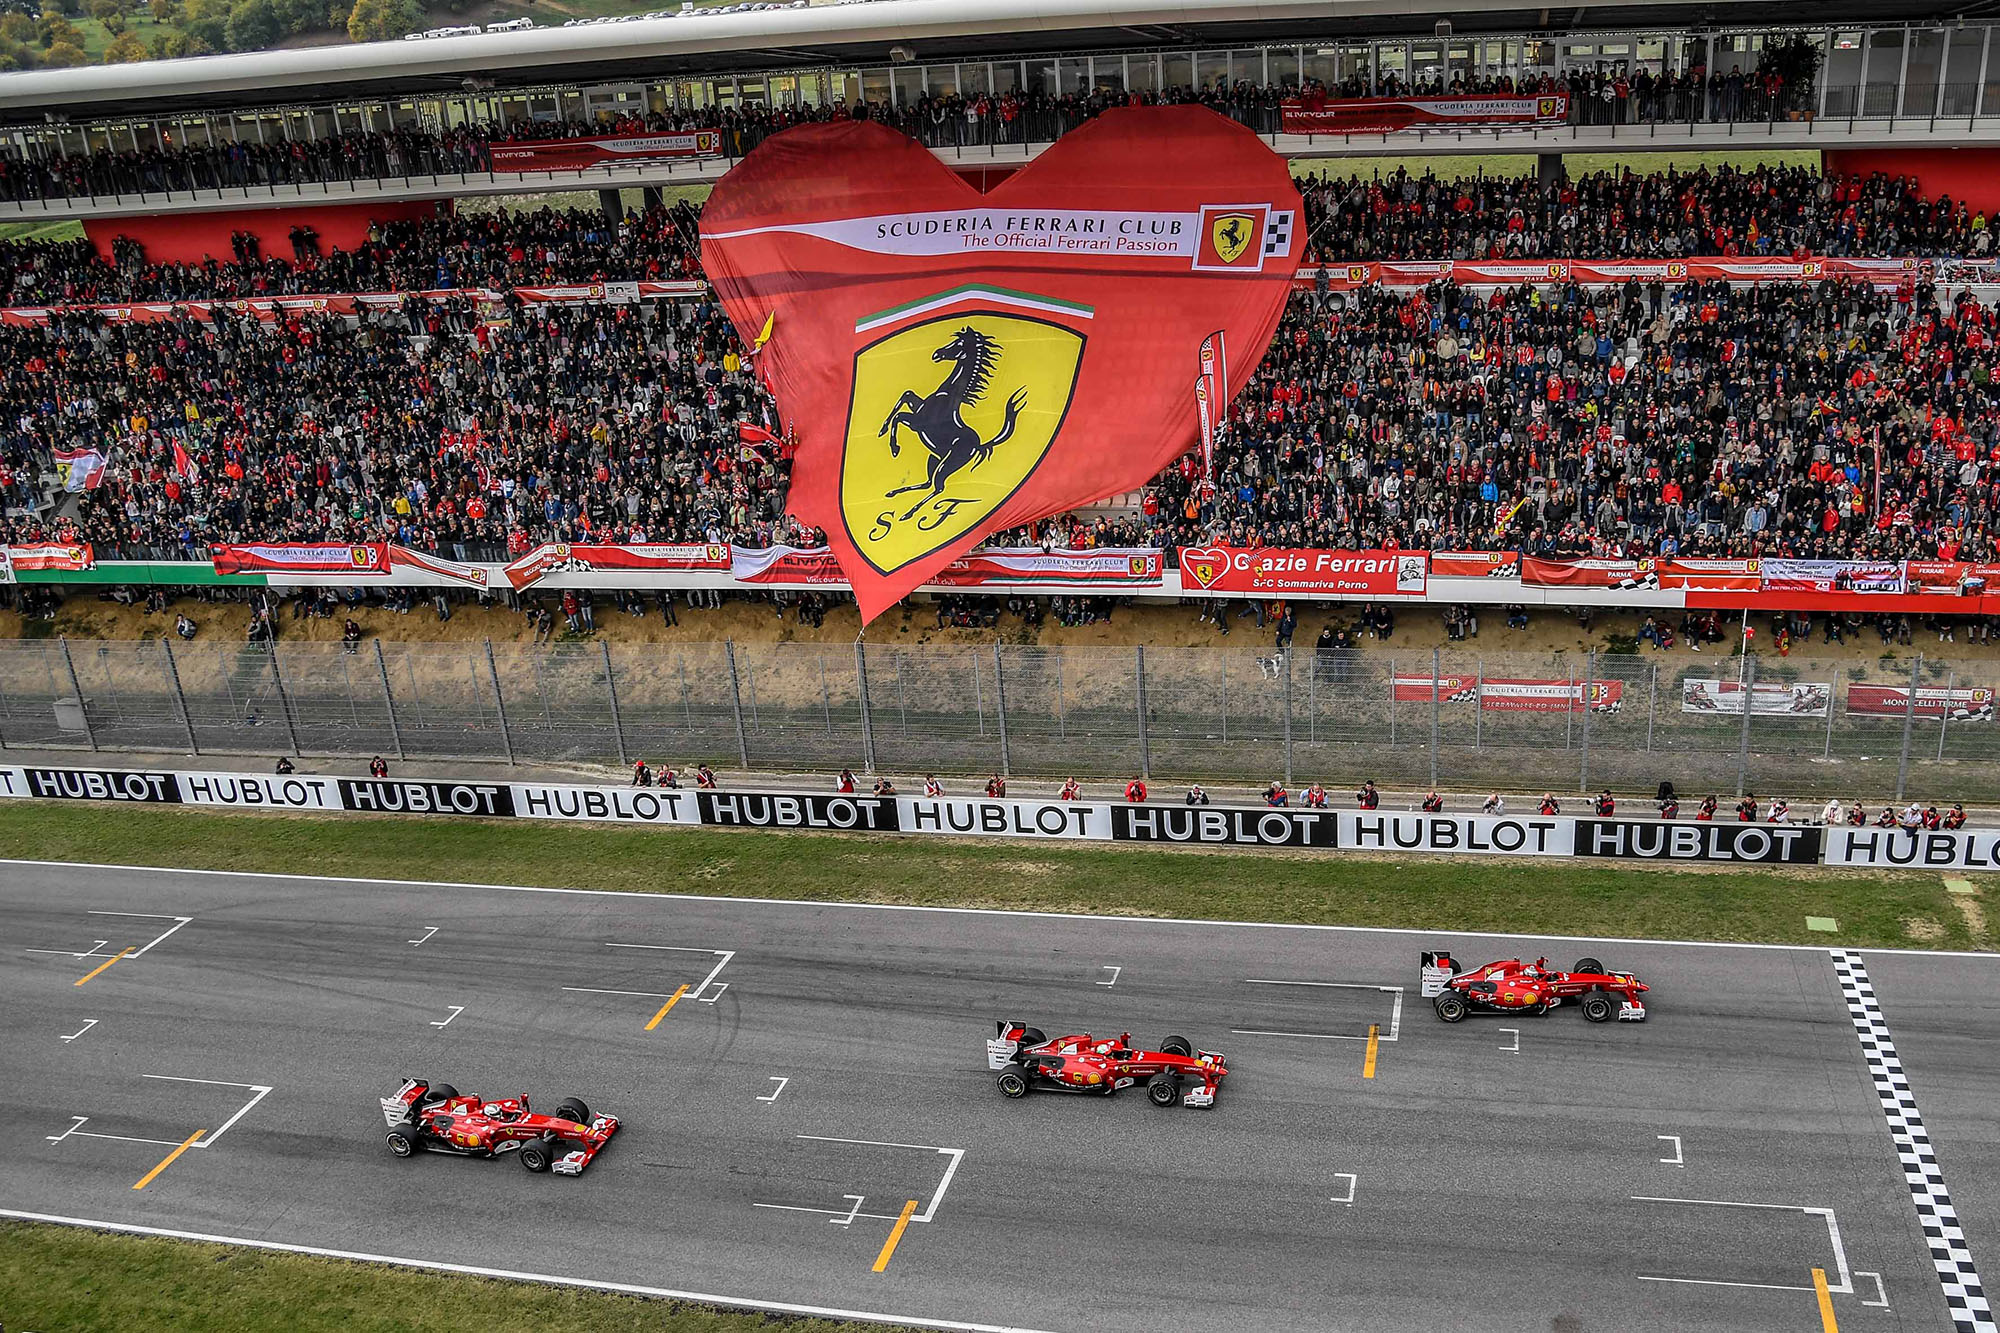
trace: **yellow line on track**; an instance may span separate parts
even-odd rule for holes
[[[667,1001],[645,1026],[645,1030],[649,1032],[654,1030],[663,1019],[686,993],[688,986],[682,985]]]
[[[207,1131],[198,1130],[179,1146],[175,1148],[157,1165],[136,1183],[132,1188],[137,1191],[145,1188],[183,1153],[197,1142]]]
[[[906,1203],[892,1229],[873,1266],[872,1272],[880,1273],[885,1271],[918,1205],[916,1200],[911,1200]]]
[[[101,974],[114,963],[130,954],[132,950],[128,948],[121,951],[75,982],[74,985],[80,986]]]
[[[1817,1298],[1823,1333],[1838,1333],[1838,1326],[1836,1321],[1827,1279],[1824,1269],[1816,1268],[1812,1270],[1813,1285]]]
[[[1379,1036],[1379,1025],[1370,1025],[1364,1061],[1363,1074],[1364,1079],[1374,1079],[1378,1054]]]

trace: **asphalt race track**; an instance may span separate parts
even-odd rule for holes
[[[14,1130],[0,1179],[2,1209],[923,1321],[1041,1330],[1207,1327],[1267,1330],[1824,1330],[1815,1268],[1844,1331],[1954,1327],[1829,951],[1528,940],[832,906],[0,863],[3,1120]],[[2000,1265],[2000,957],[1863,953],[1975,1261]],[[376,1103],[408,1074],[548,1106],[573,1093],[626,1125],[582,1178],[529,1175],[513,1159],[391,1158]],[[1233,1068],[1212,1111],[1155,1108],[1141,1094],[1000,1098],[984,1063],[996,1018],[1157,1041],[1172,1032],[1228,1054]],[[1576,1012],[1441,1025],[1418,995],[1418,951],[1444,945],[1468,968],[1496,957],[1594,955],[1653,984],[1649,1023],[1590,1026]]]

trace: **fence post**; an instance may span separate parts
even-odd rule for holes
[[[747,740],[742,713],[740,682],[734,645],[732,640],[725,640],[725,651],[729,674],[732,702],[732,713],[742,769],[749,770],[750,764],[747,749]]]
[[[1392,751],[1396,744],[1397,719],[1396,676],[1395,658],[1391,657],[1388,662],[1389,706],[1390,729],[1389,734],[1389,744]]]
[[[1755,660],[1745,650],[1740,675],[1743,716],[1739,749],[1736,794],[1739,800],[1746,792],[1749,745],[1756,670]]]
[[[873,774],[876,770],[875,750],[872,730],[872,721],[865,651],[865,641],[857,637],[855,644],[855,653],[861,726],[863,746],[864,771]]]
[[[1225,744],[1228,740],[1228,695],[1227,672],[1228,657],[1225,653],[1220,660],[1220,723],[1221,739]]]
[[[489,669],[489,677],[496,705],[496,710],[507,761],[510,765],[517,763],[507,717],[491,640],[487,638],[484,642],[485,654]]]
[[[1833,722],[1839,696],[1840,668],[1835,667],[1832,684],[1832,694],[1829,701],[1823,748],[1823,759],[1830,759],[1831,738],[1833,727]]]
[[[1430,757],[1430,786],[1433,791],[1437,788],[1439,769],[1438,755],[1441,734],[1440,699],[1441,688],[1440,673],[1440,650],[1433,647],[1433,676]]]
[[[996,641],[994,648],[996,711],[1000,747],[1001,771],[1003,777],[1011,777],[1009,740],[1006,719],[1006,700],[1001,645]]]
[[[1946,736],[1951,713],[1952,699],[1952,690],[1955,684],[1955,671],[1948,672],[1944,698],[1940,710],[1940,729],[1937,758],[1941,762],[1944,758]]]
[[[607,691],[619,758],[621,765],[630,764],[624,733],[608,644],[608,640],[599,639],[601,654],[606,677]]]
[[[160,641],[168,668],[170,681],[174,689],[176,705],[179,710],[191,755],[199,755],[198,743],[188,709],[171,642],[163,637]]]
[[[99,747],[88,715],[88,711],[65,636],[60,636],[59,644],[72,690],[90,749],[95,752]]]
[[[1905,799],[1913,732],[1915,698],[1920,677],[1922,656],[1920,652],[1913,661],[1909,686],[1907,695],[1896,791],[1896,799],[1899,803]]]
[[[406,757],[404,746],[380,638],[372,640],[385,702],[392,738],[399,761]]]
[[[278,643],[274,637],[269,643],[271,672],[278,697],[281,711],[285,721],[292,754],[301,754],[294,716],[294,710],[280,670]]]
[[[1582,751],[1580,765],[1579,794],[1587,794],[1589,782],[1592,702],[1595,679],[1595,650],[1593,646],[1587,652],[1587,666],[1585,687],[1580,700],[1582,708]]]
[[[1147,727],[1147,708],[1144,645],[1135,645],[1135,686],[1141,771],[1141,778],[1150,779],[1150,760]]]
[[[1658,665],[1654,664],[1649,667],[1649,685],[1648,724],[1646,748],[1649,753],[1654,749],[1654,732],[1656,713]]]
[[[825,671],[825,660],[823,652],[817,656],[818,669],[822,693],[823,717],[824,727],[827,735],[832,736],[830,708],[830,696]]]
[[[1293,722],[1294,688],[1293,673],[1294,657],[1289,644],[1283,651],[1284,754],[1283,759],[1283,777],[1288,788],[1294,780],[1293,747]]]
[[[1474,699],[1475,707],[1475,751],[1483,750],[1483,689],[1484,685],[1483,656],[1476,660],[1477,673]]]

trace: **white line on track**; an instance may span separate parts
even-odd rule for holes
[[[1392,994],[1391,1020],[1388,1032],[1377,1037],[1380,1042],[1396,1042],[1399,1037],[1404,988],[1399,986],[1307,980],[1246,979],[1245,984],[1366,990]],[[1254,1035],[1300,1037],[1318,1039],[1367,1041],[1370,1037],[1335,1034],[1304,1033],[1232,1029],[1232,1035]]]
[[[84,1026],[74,1033],[62,1036],[60,1040],[66,1044],[85,1034],[89,1029],[97,1024],[99,1020],[93,1018],[85,1021]]]
[[[1112,975],[1110,981],[1097,981],[1095,985],[1106,987],[1114,987],[1122,971],[1122,966],[1103,965],[1100,970],[1110,971]]]
[[[254,1094],[245,1105],[228,1118],[216,1131],[203,1137],[194,1147],[203,1148],[209,1147],[273,1090],[272,1086],[175,1076],[147,1074],[142,1078],[230,1087],[252,1090]]]
[[[400,1266],[428,1270],[678,1300],[734,1308],[829,1319],[889,1323],[956,1333],[1043,1333],[1028,1327],[936,1319],[875,1311],[841,1309],[648,1286],[360,1252],[5,1209],[0,1209],[0,1217],[20,1220],[182,1240],[232,1245],[273,1251]]]
[[[971,915],[1151,926],[1185,926],[1334,933],[1510,940],[1529,940],[1825,954],[1826,946],[1623,937],[1559,935],[1303,923],[1250,922],[1213,919],[1150,917],[902,904],[800,900],[765,897],[597,890],[457,881],[417,881],[367,877],[147,866],[123,864],[0,858],[0,865],[20,865],[66,870],[89,869],[169,875],[222,876],[237,880],[255,878],[407,888],[453,888],[583,896],[824,909]],[[2000,952],[1862,948],[1853,952],[1926,958],[1964,958],[2000,962]]]
[[[605,947],[612,948],[705,953],[716,956],[720,959],[698,986],[692,987],[688,993],[701,1003],[713,1003],[720,995],[720,990],[715,998],[702,999],[702,994],[735,956],[735,951],[689,946],[673,946],[638,943],[605,942]]]
[[[1735,1208],[1793,1212],[1822,1218],[1826,1224],[1837,1267],[1839,1282],[1828,1286],[1831,1294],[1852,1294],[1853,1282],[1835,1214],[1831,1208],[1767,1203],[1646,1196],[1630,1196],[1633,1201],[1722,1208]],[[1809,1286],[1773,1286],[1769,1284],[1712,1281],[1692,1278],[1676,1278],[1639,1275],[1641,1280],[1724,1286],[1753,1287],[1767,1286],[1779,1290],[1812,1290]]]
[[[952,1158],[926,1208],[909,1219],[913,1222],[926,1222],[932,1220],[954,1178],[966,1149],[890,1142],[857,1140],[827,1136],[801,1134],[794,1137],[804,1140],[852,1145],[934,1152]],[[785,1210],[823,1212],[827,1210],[768,1204],[755,1204],[752,1206]],[[888,1220],[896,1220],[896,1215],[891,1215]]]
[[[167,914],[144,913],[87,909],[90,915],[110,915],[171,920],[177,923],[140,948],[127,955],[128,958],[136,958],[142,955],[189,923],[194,918]]]
[[[568,992],[606,994],[652,998],[672,998],[668,993],[660,993],[578,987],[566,987],[560,989]]]

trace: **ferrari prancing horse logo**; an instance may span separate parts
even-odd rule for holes
[[[841,476],[841,507],[847,531],[862,555],[879,573],[890,573],[961,537],[990,516],[1026,482],[1052,447],[1073,397],[1085,342],[1085,335],[1058,323],[1011,313],[979,310],[948,314],[905,327],[857,353]]]
[[[1231,264],[1241,257],[1257,234],[1257,218],[1243,212],[1214,215],[1210,220],[1210,237],[1218,259],[1224,264]]]

